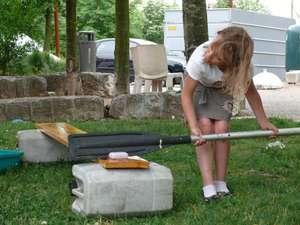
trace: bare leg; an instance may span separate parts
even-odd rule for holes
[[[227,167],[230,150],[230,145],[229,141],[225,140],[215,141],[215,166],[216,180],[221,181],[225,181],[226,176],[227,172]],[[229,128],[229,125],[227,121],[222,120],[216,121],[214,121],[214,133],[223,133],[228,132]]]
[[[211,148],[211,144],[212,143],[208,142],[207,143],[197,147],[196,148],[198,165],[201,171],[203,186],[213,184],[213,173],[212,164],[213,156],[213,152]],[[202,134],[211,134],[213,131],[213,121],[207,118],[200,118],[198,121],[199,126],[202,132]]]

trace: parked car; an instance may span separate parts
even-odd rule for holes
[[[106,39],[102,39],[97,41],[96,44],[96,70],[97,72],[101,72],[114,73],[114,59],[115,39],[113,38],[108,38]],[[185,63],[186,63],[184,58],[171,53],[167,51],[167,53],[168,69],[170,73],[181,72],[185,71],[184,70]],[[131,49],[131,47],[135,47],[139,45],[156,45],[156,43],[147,40],[141,39],[130,38],[129,43]],[[129,80],[130,82],[134,81],[134,71],[132,61],[130,58],[129,67],[129,71],[130,75]]]

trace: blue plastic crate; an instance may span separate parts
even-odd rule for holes
[[[0,171],[3,171],[12,167],[18,166],[20,164],[21,158],[23,154],[23,152],[17,150],[17,149],[15,150],[0,150]]]

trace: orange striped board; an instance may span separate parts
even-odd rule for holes
[[[78,134],[87,133],[67,123],[61,122],[59,123],[36,123],[35,125],[41,132],[54,139],[60,143],[66,146],[68,146],[68,136],[72,134]]]
[[[148,169],[150,164],[149,161],[137,156],[130,156],[130,157],[123,159],[100,159],[95,162],[102,164],[103,168],[110,169]]]

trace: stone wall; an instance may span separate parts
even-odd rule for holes
[[[172,92],[156,93],[147,93],[131,95],[120,95],[114,98],[111,103],[109,113],[111,117],[116,118],[169,118],[182,117],[183,115],[182,109],[181,105],[180,94]]]
[[[79,74],[79,76],[81,80],[82,85],[83,95],[93,95],[98,96],[104,98],[113,98],[115,95],[115,78],[114,74],[106,73],[84,72]],[[66,77],[62,74],[58,74],[54,75],[50,75],[44,76],[47,81],[47,91],[50,92],[55,92],[56,97],[57,96],[61,96],[65,95],[64,90],[65,89]]]
[[[57,96],[64,96],[65,94],[66,76],[63,74],[52,74],[54,75],[36,76],[0,76],[0,99],[18,98],[29,97],[35,97],[48,96],[50,92],[54,92],[53,94]],[[92,95],[110,99],[114,97],[116,92],[115,89],[115,78],[114,74],[86,72],[79,74],[80,79],[81,77],[82,85],[83,95]]]
[[[18,98],[36,96],[46,96],[48,95],[47,90],[47,81],[44,77],[36,76],[0,76],[0,99],[14,98]]]
[[[40,122],[69,121],[74,120],[96,120],[100,119],[104,117],[104,104],[103,99],[97,96],[64,96],[60,97],[33,97],[27,98],[5,99],[0,100],[0,121],[19,119]]]

